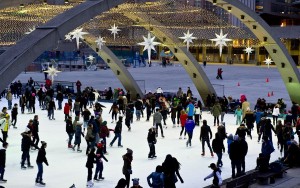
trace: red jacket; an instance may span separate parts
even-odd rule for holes
[[[70,110],[70,107],[68,103],[65,103],[64,110],[64,114],[69,114]]]
[[[187,114],[183,114],[179,116],[181,117],[180,118],[181,126],[184,127],[187,119],[188,117],[188,115]]]

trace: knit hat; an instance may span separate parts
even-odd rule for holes
[[[128,154],[132,154],[134,152],[129,148],[127,148],[127,152]]]
[[[212,168],[216,167],[215,163],[212,163],[207,167]]]
[[[48,144],[44,141],[41,141],[42,146],[46,145]]]
[[[139,185],[139,178],[135,178],[131,180],[133,181],[133,186],[138,185]]]

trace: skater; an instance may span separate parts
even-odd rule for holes
[[[108,153],[106,149],[106,138],[109,137],[110,133],[111,130],[112,132],[112,129],[108,129],[107,125],[107,121],[103,121],[101,125],[100,126],[100,134],[99,134],[103,149],[103,153],[105,154],[109,154]]]
[[[188,139],[186,143],[187,148],[189,144],[190,148],[191,146],[191,142],[193,134],[193,131],[195,127],[195,123],[193,119],[188,119],[185,124],[185,128],[188,135]]]
[[[133,186],[130,188],[144,188],[139,185],[139,178],[133,178],[132,181],[133,182]]]
[[[220,104],[218,100],[216,100],[216,101],[212,108],[211,113],[214,117],[214,126],[216,126],[216,122],[218,127],[219,125],[219,116],[221,115],[222,109]]]
[[[127,148],[127,153],[122,157],[124,162],[123,166],[122,171],[125,176],[126,181],[127,185],[127,188],[129,188],[130,180],[130,176],[132,173],[132,168],[131,164],[133,159],[133,151],[131,149]]]
[[[6,142],[8,135],[8,130],[11,125],[10,116],[9,114],[6,114],[4,120],[6,120],[2,123],[4,123],[4,126],[2,132],[3,138],[3,142]]]
[[[209,167],[210,168],[214,171],[206,177],[204,178],[204,182],[205,181],[210,178],[213,177],[213,180],[211,188],[219,188],[222,184],[221,170],[213,163],[211,163]]]
[[[69,116],[70,118],[69,112],[70,114],[70,108],[69,103],[65,103],[64,110],[65,120],[66,122]]]
[[[88,156],[89,150],[93,148],[92,143],[93,142],[95,141],[95,137],[92,132],[93,130],[93,124],[89,124],[87,128],[87,132],[85,138],[85,139],[87,143],[86,156],[87,154]]]
[[[125,113],[125,124],[127,127],[129,132],[130,130],[131,132],[131,120],[132,114],[131,110],[129,106],[126,106]]]
[[[172,104],[171,109],[169,113],[171,114],[171,120],[173,124],[173,128],[175,128],[176,127],[175,123],[176,125],[176,118],[177,110],[177,106],[174,104]]]
[[[113,114],[111,114],[112,122],[110,123],[114,123],[114,119],[116,123],[117,121],[117,115],[119,111],[119,108],[116,102],[115,101],[112,105],[110,111],[108,112]]]
[[[223,166],[222,157],[222,150],[225,154],[225,148],[223,143],[223,139],[220,137],[218,133],[215,134],[215,139],[213,139],[212,143],[212,147],[215,154],[216,152],[217,158],[218,156],[217,167],[221,167]]]
[[[92,173],[93,173],[92,171],[93,167],[95,162],[96,164],[96,161],[95,148],[92,148],[89,153],[87,158],[86,167],[88,170],[87,183],[87,187],[93,187],[94,183],[92,181]]]
[[[163,169],[161,165],[158,165],[156,168],[155,172],[152,172],[147,178],[147,180],[149,187],[156,188],[163,188],[164,186],[164,178]],[[151,184],[150,179],[152,179],[152,183]]]
[[[147,118],[146,121],[149,121],[152,111],[151,105],[149,99],[146,99],[145,106],[146,110],[146,114]]]
[[[56,110],[55,101],[54,103],[53,97],[50,102],[49,102],[47,107],[48,111],[48,116],[49,120],[55,120],[54,115],[54,110]]]
[[[238,135],[234,135],[233,140],[234,141],[230,144],[230,148],[229,157],[231,161],[232,174],[232,178],[235,178],[240,176],[241,174],[241,166],[243,155],[242,157],[241,149],[241,145],[239,141],[239,137]],[[236,168],[236,172],[235,170]]]
[[[11,114],[11,119],[12,117],[11,122],[11,123],[13,126],[13,128],[17,128],[16,125],[17,121],[18,109],[18,105],[19,104],[15,103],[12,109]]]
[[[217,73],[217,74],[216,78],[218,79],[222,79],[221,80],[223,79],[222,76],[223,71],[222,68],[218,68]]]
[[[82,152],[82,150],[80,148],[81,140],[81,136],[84,137],[84,135],[82,131],[82,124],[78,122],[79,119],[80,118],[76,116],[74,122],[73,121],[73,126],[75,129],[75,137],[74,146],[72,148],[74,152],[75,150],[76,145],[77,147],[77,152]]]
[[[21,169],[32,168],[34,167],[32,165],[31,167],[30,158],[30,154],[29,149],[30,151],[30,147],[32,144],[31,138],[32,134],[31,131],[29,131],[21,133],[22,139],[21,146],[22,154]],[[27,168],[25,165],[25,160],[27,160]]]
[[[39,149],[38,144],[40,139],[39,138],[39,120],[38,122],[39,118],[38,115],[35,115],[33,120],[32,127],[33,127],[32,131],[33,141],[32,140],[35,149]]]
[[[72,117],[70,116],[66,117],[68,118],[66,121],[66,131],[68,135],[69,139],[68,140],[68,148],[72,148],[73,147],[71,143],[74,135],[74,130],[72,122]]]
[[[153,126],[156,126],[156,138],[158,135],[158,127],[159,127],[161,131],[161,135],[164,139],[163,129],[162,128],[162,123],[161,123],[163,119],[163,117],[160,112],[158,107],[157,109],[156,107],[156,111],[153,115]]]
[[[86,128],[87,128],[89,120],[90,120],[91,113],[85,106],[83,113],[82,111],[83,123],[83,131],[84,133]]]
[[[110,143],[110,147],[114,146],[113,145],[113,144],[118,137],[118,147],[123,147],[122,143],[121,145],[121,140],[122,126],[122,122],[123,116],[119,116],[119,120],[116,124],[114,131],[115,135],[113,139]]]
[[[104,180],[104,177],[102,176],[103,168],[104,168],[103,165],[103,158],[107,163],[108,161],[104,155],[103,147],[103,143],[102,142],[97,144],[96,159],[96,168],[94,177],[94,181],[97,181]]]
[[[236,116],[236,125],[240,125],[241,123],[242,115],[242,111],[239,105],[238,105],[236,110],[235,111],[234,116]]]
[[[270,159],[271,155],[271,152],[272,154],[275,150],[273,146],[273,144],[271,140],[268,139],[270,138],[266,135],[263,136],[263,141],[261,149],[261,152],[263,156],[264,158],[265,156],[267,164],[269,164]]]
[[[181,182],[181,183],[185,183],[184,182],[179,172],[180,168],[180,164],[181,165],[175,157],[172,157],[169,153],[166,157],[166,158],[162,164],[164,176],[164,187],[169,188],[173,188],[177,187],[175,185],[178,180],[177,178],[179,178]]]
[[[35,181],[37,185],[38,184],[43,186],[47,185],[43,182],[43,163],[44,163],[48,166],[49,166],[46,156],[46,152],[45,150],[47,146],[47,143],[43,141],[41,141],[42,146],[41,147],[39,150],[36,161],[38,167],[38,171],[37,176]]]
[[[202,116],[201,108],[196,104],[195,103],[194,117],[196,126],[200,126],[201,114]]]
[[[182,139],[182,134],[184,130],[184,139],[186,139],[186,131],[185,126],[188,116],[186,112],[184,111],[186,110],[181,110],[180,120],[181,124],[181,126],[182,130],[181,130],[179,139]]]
[[[127,184],[126,180],[123,178],[119,179],[119,180],[115,188],[126,188]]]
[[[203,120],[203,124],[201,128],[200,137],[200,141],[202,141],[202,154],[200,155],[204,156],[205,154],[205,142],[206,142],[210,150],[211,156],[213,157],[214,155],[212,149],[210,145],[210,139],[212,139],[212,133],[210,128],[207,124],[207,121],[205,120]]]
[[[155,145],[157,141],[156,139],[155,132],[155,127],[153,127],[149,129],[147,139],[150,150],[149,155],[148,153],[148,157],[149,159],[156,158]]]
[[[8,180],[4,179],[4,175],[6,162],[6,150],[8,146],[8,143],[7,142],[3,142],[2,144],[2,148],[0,148],[0,182],[6,183],[7,181]]]

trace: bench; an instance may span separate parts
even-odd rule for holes
[[[226,188],[246,188],[250,186],[251,184],[255,183],[256,178],[258,171],[254,170],[247,172],[246,174],[238,177],[229,181],[227,181],[226,186]]]
[[[290,167],[285,166],[280,170],[282,171],[276,172],[271,171],[265,172],[259,172],[257,175],[257,180],[258,184],[264,185],[268,185],[269,183],[271,184],[275,183],[275,178],[282,178],[286,172],[289,168]]]

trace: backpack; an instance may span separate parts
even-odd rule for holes
[[[278,161],[275,161],[269,164],[269,167],[272,172],[276,173],[280,173],[282,171],[283,167],[283,163],[277,160]]]

